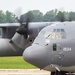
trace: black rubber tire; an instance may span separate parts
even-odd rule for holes
[[[55,72],[51,72],[51,74],[49,75],[56,75],[56,73]]]

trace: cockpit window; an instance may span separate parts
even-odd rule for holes
[[[60,29],[57,29],[57,32],[60,32]]]
[[[56,32],[56,29],[54,29],[53,32]]]
[[[66,33],[64,29],[53,29],[53,31],[41,31],[39,34],[40,37],[50,38],[55,39],[65,39],[67,37]]]
[[[56,39],[54,38],[58,39],[62,39],[60,38],[65,39],[67,35],[66,34],[65,30],[63,29],[54,29],[51,35],[51,38]]]
[[[61,32],[65,32],[64,29],[61,29]]]

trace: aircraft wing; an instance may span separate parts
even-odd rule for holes
[[[0,28],[3,27],[19,27],[20,25],[20,23],[0,23]],[[33,25],[44,25],[42,24],[47,25],[51,25],[52,23],[56,23],[54,22],[32,22],[28,24]]]
[[[20,23],[2,23],[1,22],[0,27],[16,27],[20,26]]]

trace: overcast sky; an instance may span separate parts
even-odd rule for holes
[[[56,9],[70,11],[75,11],[75,0],[0,0],[0,10],[6,11],[7,10],[12,11],[10,12],[14,12],[17,8],[21,7],[19,8],[22,8],[22,13],[24,13],[30,10],[39,10],[44,13],[45,13],[50,10],[52,9]]]

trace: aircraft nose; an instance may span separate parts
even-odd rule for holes
[[[23,54],[23,56],[24,60],[25,60],[31,64],[36,66],[40,68],[42,68],[47,64],[47,60],[48,56],[47,58],[48,53],[47,55],[47,50],[42,47],[38,45],[33,45],[35,46],[31,46],[26,49]]]

